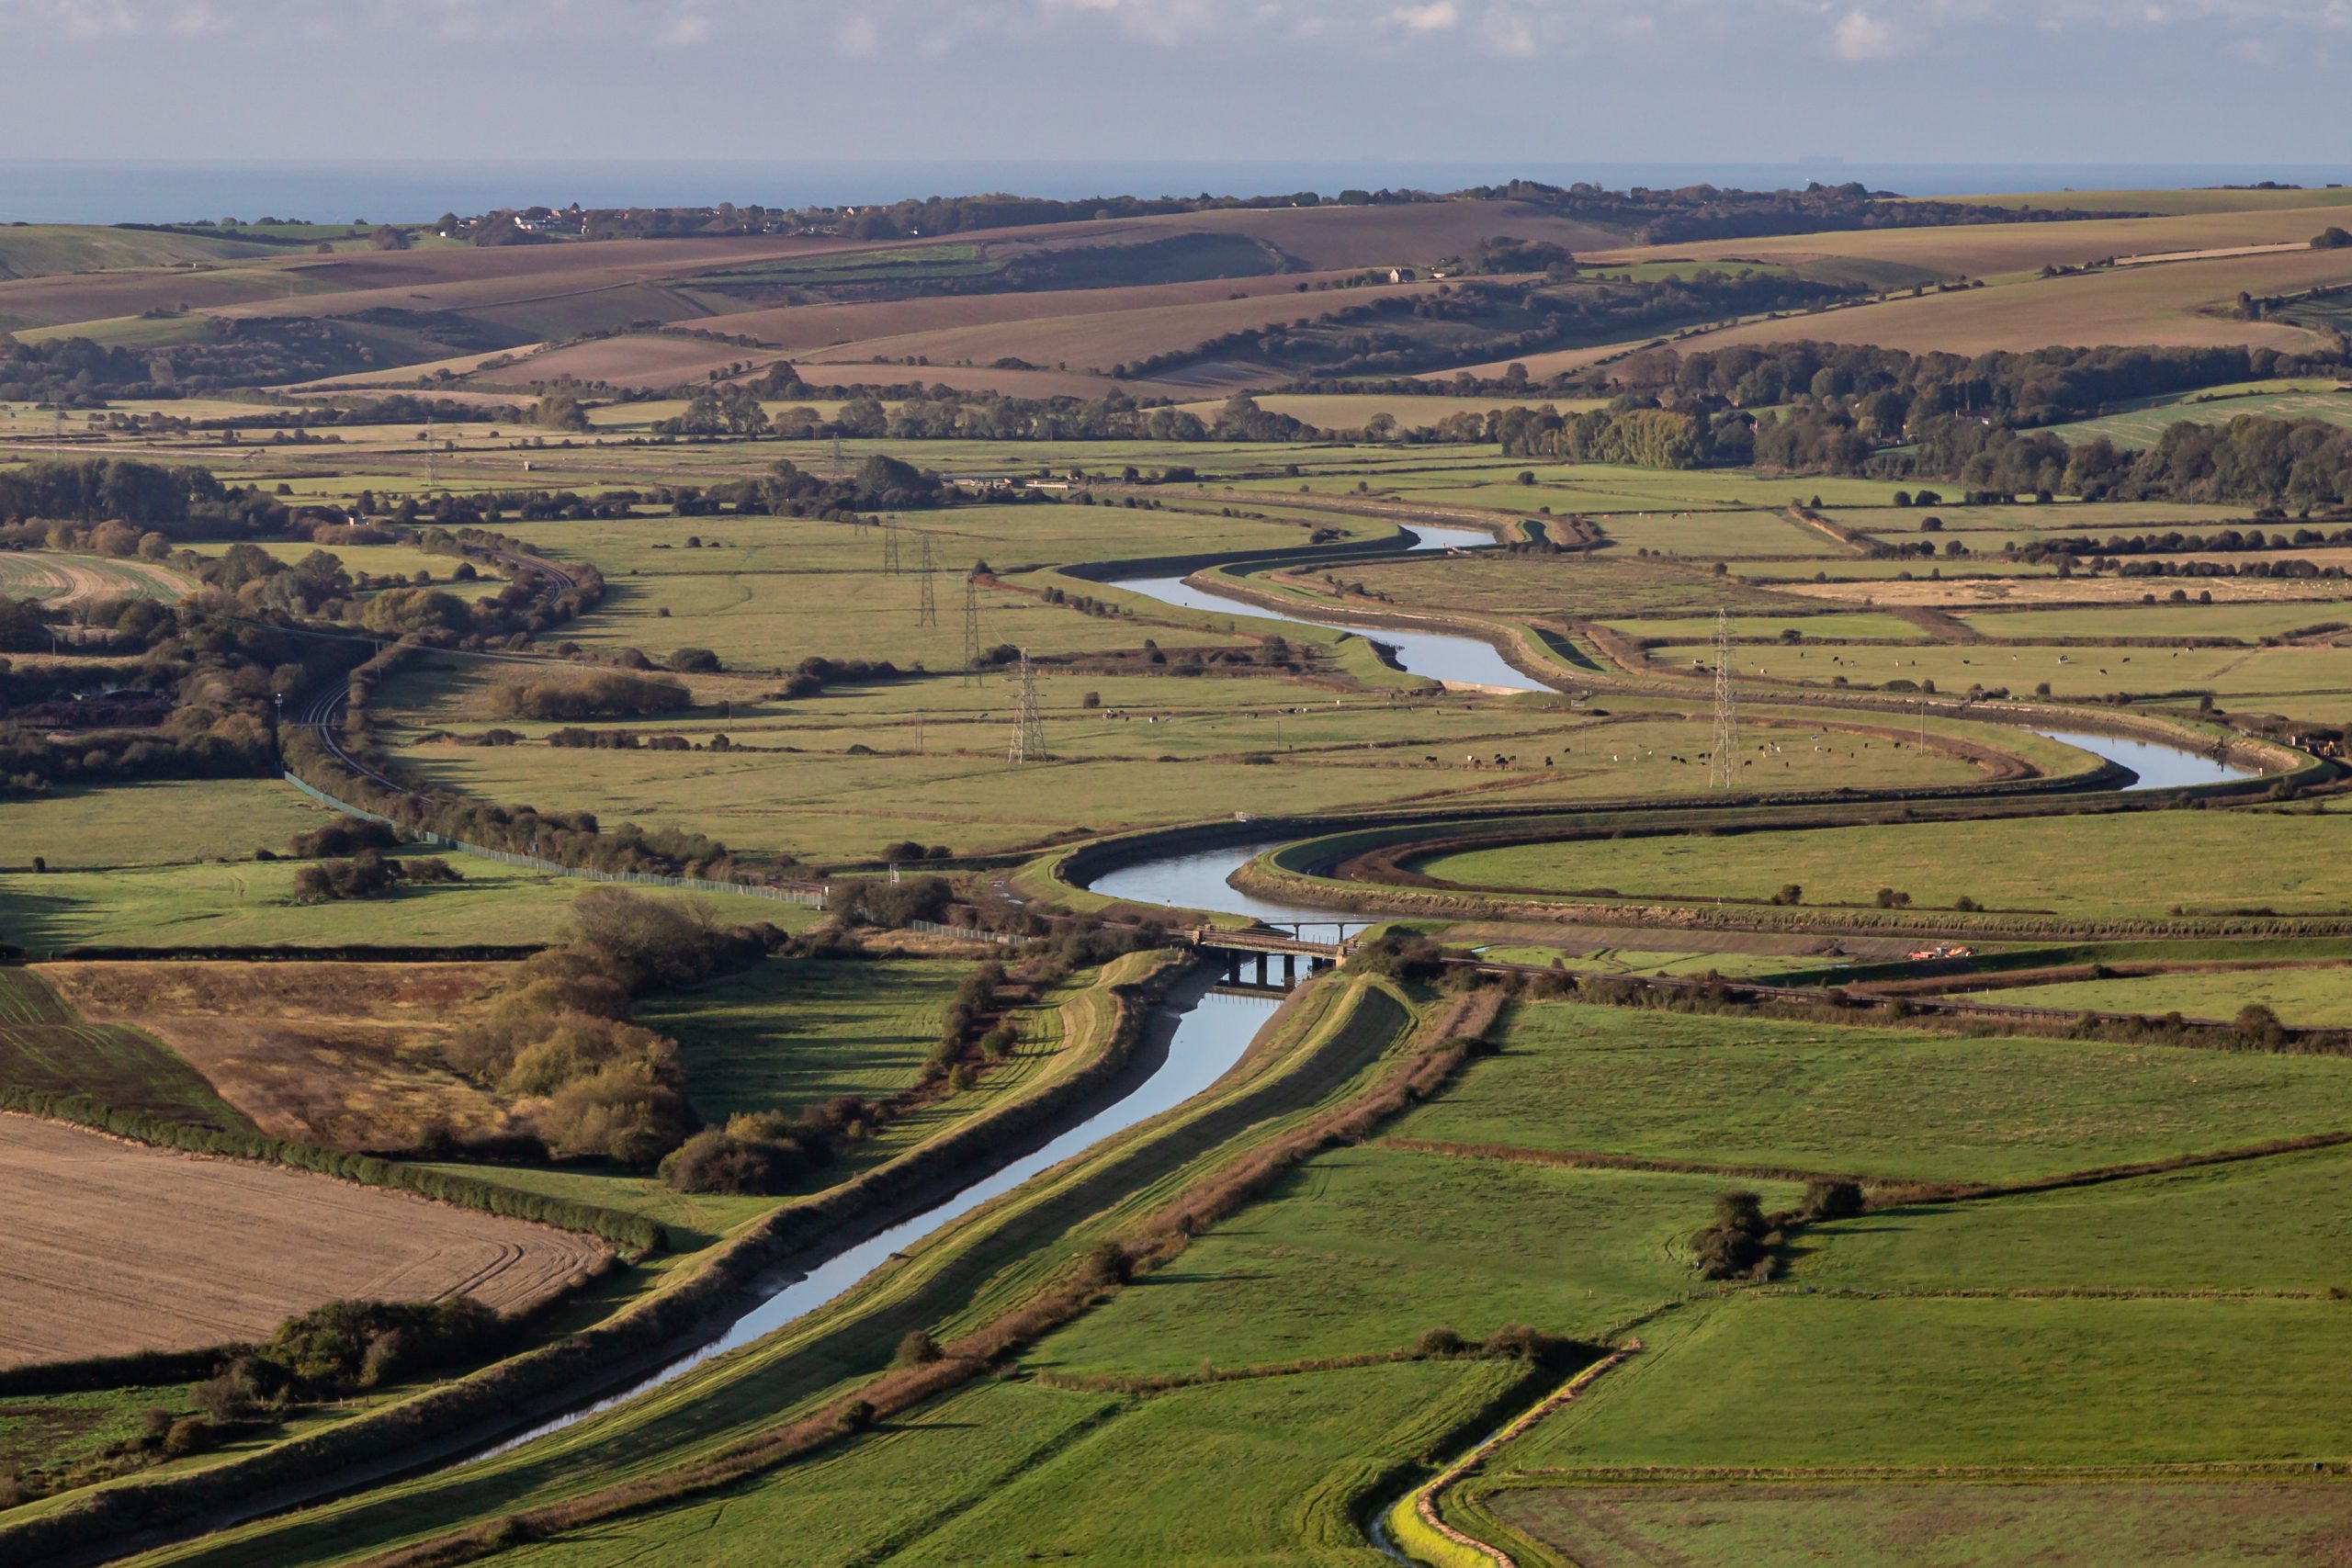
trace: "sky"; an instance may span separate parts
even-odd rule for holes
[[[2343,72],[2352,62],[2351,0],[0,0],[8,110],[0,159],[482,159],[624,161],[1048,160],[1280,163],[1766,163],[1837,156],[1865,163],[2318,164],[2347,156]]]

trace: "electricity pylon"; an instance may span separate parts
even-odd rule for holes
[[[1023,649],[1018,662],[1019,699],[1015,728],[1008,751],[1008,761],[1016,764],[1050,760],[1044,739],[1037,701],[1035,671]]]
[[[1711,760],[1711,784],[1718,788],[1730,789],[1736,780],[1736,723],[1731,666],[1731,649],[1726,612],[1719,608],[1715,644],[1713,739]]]
[[[931,544],[927,536],[921,540],[918,567],[919,591],[918,626],[935,626],[937,622],[934,583],[934,561]]]
[[[885,517],[882,522],[884,543],[883,570],[886,574],[896,575],[901,571],[898,529],[895,518]]]

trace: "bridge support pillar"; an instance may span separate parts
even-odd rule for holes
[[[1269,954],[1261,952],[1256,957],[1256,983],[1261,987],[1270,986]]]
[[[1242,963],[1241,954],[1227,949],[1223,957],[1224,979],[1227,984],[1237,985],[1240,982]]]
[[[1295,954],[1286,953],[1283,955],[1283,978],[1285,988],[1290,988],[1295,986],[1297,978],[1296,967],[1297,960]]]

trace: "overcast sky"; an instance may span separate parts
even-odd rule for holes
[[[2345,71],[2352,62],[2352,0],[0,0],[6,112],[0,157],[22,158],[1017,159],[1277,161],[1770,162],[1835,152],[1860,163],[2324,163],[2350,156]]]

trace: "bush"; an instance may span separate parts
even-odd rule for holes
[[[370,848],[346,860],[321,861],[300,867],[293,883],[294,902],[302,905],[377,897],[390,892],[401,882],[421,885],[457,883],[464,878],[456,867],[439,857],[391,859]]]
[[[692,706],[691,694],[682,682],[672,679],[616,671],[597,671],[578,675],[503,683],[492,688],[488,698],[491,711],[498,716],[556,721],[570,721],[685,711]]]
[[[919,1329],[908,1332],[899,1341],[892,1361],[895,1367],[907,1368],[937,1362],[943,1359],[943,1352],[933,1337],[925,1331]]]
[[[1816,1179],[1808,1182],[1803,1201],[1803,1211],[1808,1219],[1825,1221],[1849,1218],[1860,1213],[1864,1206],[1863,1193],[1858,1182],[1840,1179]]]
[[[1449,1327],[1441,1325],[1423,1330],[1414,1341],[1414,1353],[1425,1357],[1446,1357],[1460,1354],[1466,1347],[1461,1336]]]

